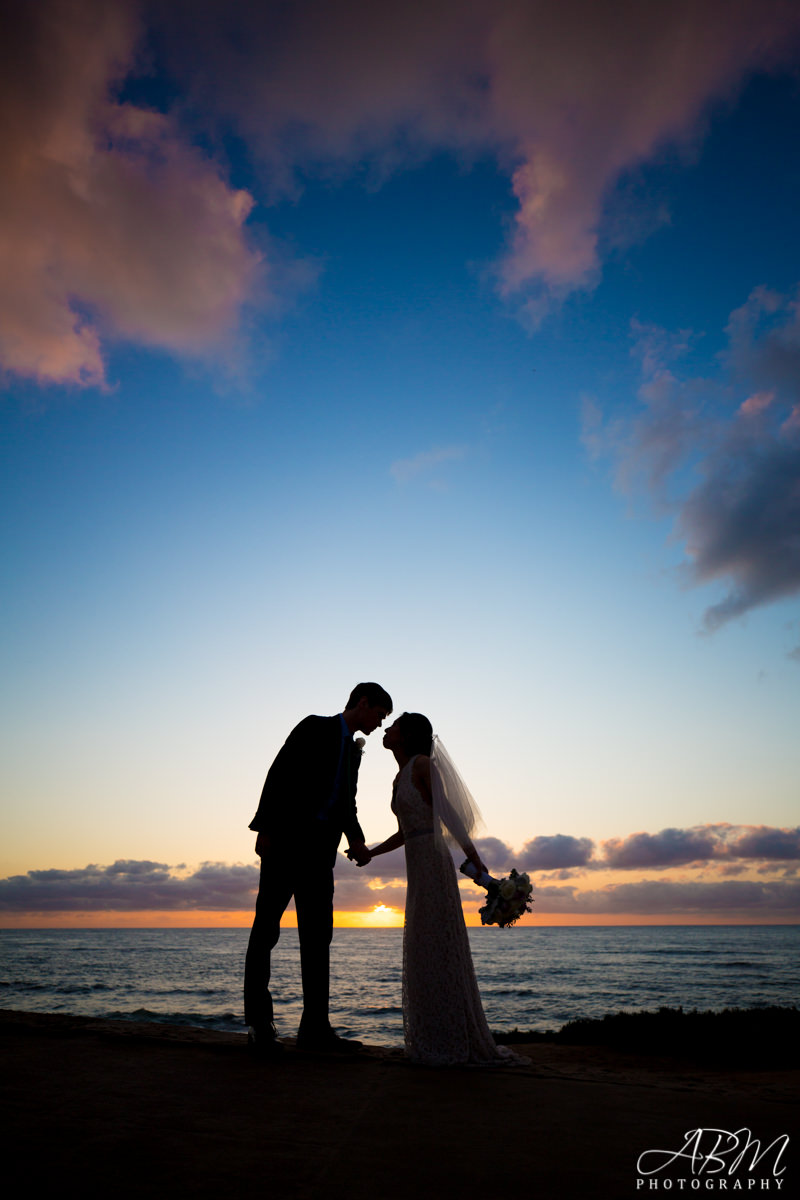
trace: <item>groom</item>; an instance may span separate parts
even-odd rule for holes
[[[368,735],[379,727],[392,710],[392,698],[377,683],[361,683],[353,690],[342,713],[332,717],[308,716],[292,731],[269,769],[257,812],[249,827],[257,832],[256,851],[261,857],[260,885],[245,964],[244,1000],[249,1046],[261,1057],[276,1057],[282,1052],[273,1020],[273,1006],[269,988],[271,951],[278,941],[281,916],[294,895],[299,935],[304,1006],[297,1041],[298,1048],[327,1051],[352,1050],[360,1045],[338,1037],[328,1021],[329,981],[329,953],[333,924],[333,867],[343,831],[347,838],[351,857],[362,867],[371,860],[357,816],[355,797],[361,750],[352,740],[357,731]]]

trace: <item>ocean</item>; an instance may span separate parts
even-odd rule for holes
[[[596,1018],[616,1011],[641,1011],[666,1006],[698,1010],[800,1004],[800,926],[532,927],[470,929],[469,934],[484,1007],[492,1030],[554,1030],[573,1018]],[[241,981],[248,929],[185,929],[65,930],[0,930],[0,1008],[174,1023],[227,1031],[243,1031]],[[375,1045],[394,1046],[402,1044],[401,979],[402,930],[336,929],[332,948],[331,1019],[338,1031]],[[282,1035],[294,1036],[301,1012],[300,972],[296,930],[285,929],[274,956],[273,978],[277,1025]]]

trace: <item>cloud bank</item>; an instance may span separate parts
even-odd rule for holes
[[[535,872],[574,867],[590,870],[665,870],[679,866],[714,866],[714,878],[644,879],[594,889],[534,882],[538,913],[617,914],[697,913],[703,915],[743,914],[784,916],[800,909],[800,883],[790,878],[755,881],[729,878],[738,869],[793,872],[793,864],[800,863],[800,827],[785,829],[763,826],[722,825],[700,826],[689,830],[666,829],[657,834],[638,833],[604,842],[598,854],[591,839],[559,835],[533,838],[518,855],[498,838],[478,839],[478,850],[495,874],[501,875],[513,866]],[[120,860],[109,866],[90,865],[73,870],[35,870],[0,880],[0,914],[31,913],[185,911],[252,911],[258,886],[259,868],[253,864],[202,863],[194,872],[148,860]],[[336,871],[336,908],[342,912],[370,911],[379,904],[402,909],[405,902],[405,862],[401,850],[380,857],[361,870],[340,855]]]
[[[205,352],[231,331],[265,268],[243,229],[254,197],[228,185],[223,168],[225,135],[234,129],[256,173],[262,203],[302,187],[305,180],[337,178],[365,168],[373,181],[443,150],[468,163],[488,154],[506,172],[517,209],[497,275],[500,292],[524,305],[533,324],[568,292],[596,281],[615,191],[623,177],[670,145],[698,138],[711,104],[729,100],[752,72],[791,66],[800,35],[800,10],[788,0],[674,0],[668,5],[626,0],[565,0],[555,7],[547,0],[324,0],[231,5],[220,0],[173,0],[168,6],[125,0],[47,0],[26,4],[4,1],[0,59],[0,98],[11,119],[0,137],[3,246],[0,274],[0,362],[8,370],[46,383],[103,384],[105,338],[120,338],[185,354]],[[141,82],[149,70],[162,86],[160,103],[149,107],[121,100],[126,82]]]
[[[178,869],[165,864],[146,860],[118,860],[109,866],[88,865],[84,868],[68,870],[36,870],[0,881],[0,911],[32,911],[46,913],[65,911],[183,911],[197,908],[222,911],[250,907],[258,887],[259,870],[256,866],[204,863],[188,877],[172,873]]]
[[[800,860],[800,828],[784,829],[762,826],[737,826],[717,824],[701,826],[686,830],[671,828],[665,829],[656,834],[635,833],[623,839],[613,838],[602,842],[602,853],[596,861],[598,865],[613,869],[665,868],[695,863],[741,860],[756,860],[792,862]]]
[[[735,880],[716,882],[657,880],[642,880],[637,882],[612,885],[602,889],[583,891],[571,886],[535,889],[536,912],[555,914],[600,915],[693,916],[699,918],[761,920],[766,921],[795,916],[800,912],[800,883],[793,881],[773,881],[764,883]]]

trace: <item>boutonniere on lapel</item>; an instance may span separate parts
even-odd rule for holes
[[[356,754],[360,758],[364,751],[365,743],[365,738],[361,737],[354,739],[354,749]]]

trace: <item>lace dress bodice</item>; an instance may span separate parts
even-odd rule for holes
[[[414,758],[396,776],[392,807],[404,835],[408,882],[403,943],[403,1005],[406,1051],[412,1060],[430,1065],[493,1064],[521,1061],[510,1050],[495,1043],[485,1019],[474,971],[453,860],[443,840],[434,837],[432,809],[412,781]]]

